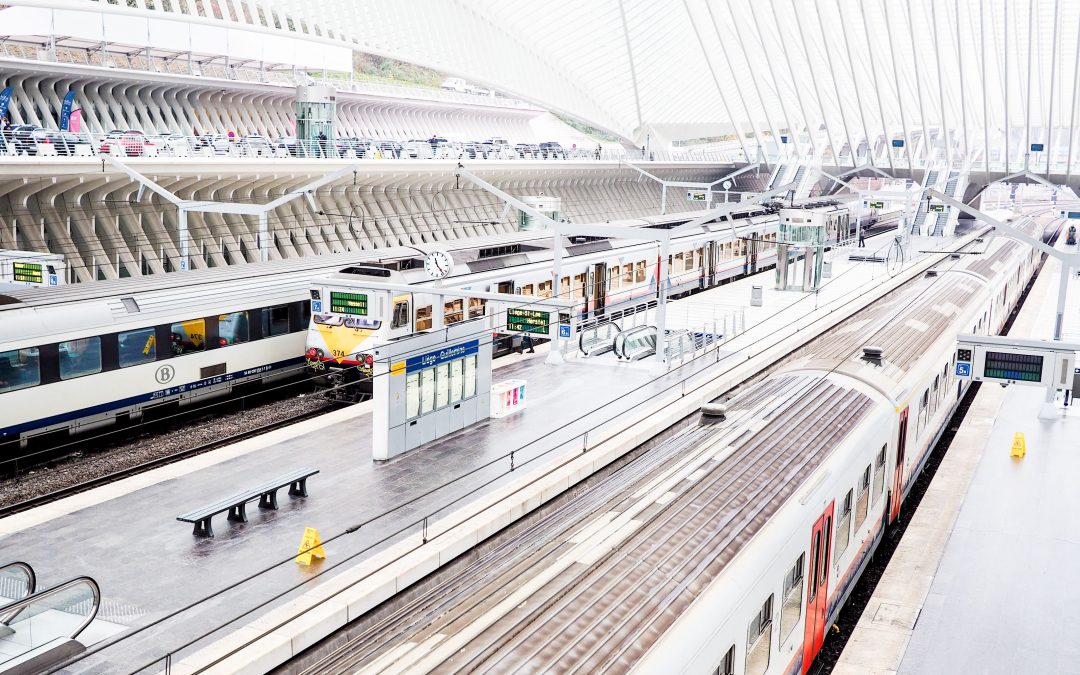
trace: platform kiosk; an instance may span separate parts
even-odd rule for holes
[[[507,314],[525,311],[545,317],[570,312],[573,300],[475,291],[470,289],[383,282],[338,273],[316,283],[319,299],[313,301],[313,315],[343,319],[343,323],[328,321],[319,331],[361,332],[368,336],[358,348],[370,365],[371,393],[374,401],[373,422],[373,459],[386,460],[491,417],[492,361],[493,334],[510,324]],[[456,298],[480,299],[485,315],[449,324],[441,320],[427,330],[408,332],[410,306],[433,303],[436,307]],[[520,382],[517,409],[523,408],[524,382]],[[353,348],[341,342],[343,352],[351,352]]]
[[[814,214],[802,209],[781,209],[780,214],[776,271],[775,276],[777,290],[791,290],[814,291],[820,287],[827,233],[825,224],[814,217]],[[801,277],[801,285],[793,282]],[[801,275],[798,268],[801,263]]]

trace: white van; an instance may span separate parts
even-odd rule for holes
[[[426,140],[412,139],[403,144],[402,156],[405,158],[422,159],[429,159],[433,157],[433,151],[430,140]]]

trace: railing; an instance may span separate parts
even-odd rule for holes
[[[36,590],[36,575],[33,569],[29,564],[19,561],[13,561],[0,566],[0,599],[7,602],[20,600],[33,594]],[[0,614],[0,625],[6,626],[15,615]]]
[[[5,662],[18,658],[26,653],[60,639],[75,640],[96,617],[101,603],[100,588],[91,577],[77,577],[50,588],[0,606],[0,617],[4,617],[4,627],[18,635],[17,643],[24,650],[19,654],[0,654],[0,670]]]
[[[442,143],[432,147],[428,142],[404,143],[390,139],[364,139],[358,142],[342,138],[328,141],[281,138],[272,139],[256,136],[230,138],[222,133],[199,137],[174,134],[153,135],[131,134],[119,137],[98,133],[76,133],[42,130],[32,135],[7,131],[0,133],[0,157],[92,157],[105,154],[121,157],[208,157],[302,159],[432,159],[469,161],[482,160],[615,161],[636,163],[652,161],[731,164],[736,159],[726,153],[708,152],[653,151],[644,156],[640,151],[619,148],[573,147],[541,149],[534,143],[528,149],[509,146],[479,147],[477,143]]]
[[[656,326],[641,326],[636,328],[632,328],[621,332],[614,338],[613,347],[616,354],[619,358],[634,361],[642,359],[654,354],[656,349]]]
[[[611,352],[614,348],[614,339],[621,332],[617,324],[610,322],[603,322],[579,330],[579,349],[585,357]]]

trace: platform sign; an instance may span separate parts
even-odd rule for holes
[[[1031,143],[1031,152],[1040,152],[1044,151],[1044,144],[1040,143]]]
[[[892,147],[897,148],[903,148],[905,143],[904,140],[900,139],[893,139],[892,142]]]
[[[945,212],[945,206],[941,204],[933,204],[929,206],[929,211],[934,212]]]
[[[1080,219],[1080,211],[1069,211],[1067,215],[1068,220],[1069,219]]]
[[[783,144],[787,144],[789,141],[789,137],[786,135],[781,135],[780,137],[782,145]]]
[[[884,209],[884,201],[872,201],[868,203],[870,209]]]
[[[1042,340],[1024,340],[1002,336],[960,335],[955,355],[955,373],[958,378],[969,378],[974,381],[991,381],[1003,384],[1023,384],[1058,389],[1072,387],[1072,375],[1076,365],[1076,353],[1080,346],[1065,343]]]
[[[368,297],[366,294],[335,291],[331,291],[330,296],[331,313],[345,314],[357,316],[368,316]]]
[[[41,263],[19,262],[13,262],[13,281],[22,283],[43,284],[43,267]]]
[[[550,329],[550,313],[545,311],[516,308],[507,308],[506,332],[522,332],[547,335]]]
[[[701,190],[687,190],[687,201],[707,201],[707,191]]]
[[[323,312],[323,304],[321,300],[313,300],[311,306],[311,311],[318,314]]]

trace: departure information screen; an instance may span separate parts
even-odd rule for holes
[[[984,377],[1009,380],[1031,382],[1038,382],[1042,381],[1043,356],[1039,355],[994,352],[988,350],[985,354]]]
[[[507,308],[507,332],[524,332],[538,334],[548,334],[550,326],[550,313],[536,310],[513,308]]]
[[[18,262],[13,262],[13,280],[17,282],[23,282],[40,284],[43,283],[43,270],[42,265],[38,263]]]
[[[368,316],[368,296],[365,294],[331,291],[330,296],[330,309],[331,313],[345,314],[359,316]]]

